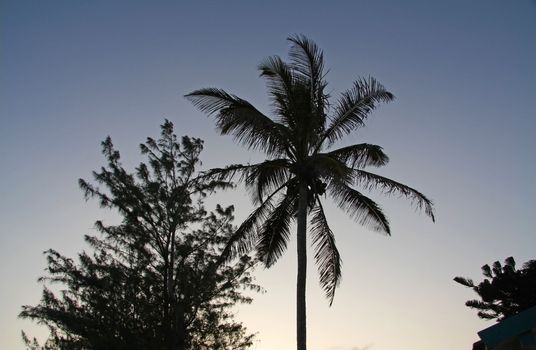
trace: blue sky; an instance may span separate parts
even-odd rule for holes
[[[129,167],[140,161],[136,146],[148,136],[155,136],[165,117],[175,123],[177,133],[204,138],[206,147],[202,156],[205,167],[259,160],[263,155],[249,153],[215,131],[213,121],[197,111],[181,96],[200,87],[220,87],[249,100],[268,114],[270,110],[263,83],[258,77],[257,64],[265,57],[276,54],[286,57],[288,47],[285,37],[301,32],[317,42],[325,53],[332,96],[336,96],[360,76],[374,76],[398,97],[393,103],[381,107],[370,120],[367,127],[348,137],[343,143],[368,142],[382,145],[392,161],[378,172],[418,188],[436,202],[437,224],[411,209],[405,201],[373,194],[391,218],[393,237],[387,238],[365,230],[332,206],[327,209],[344,261],[342,282],[332,308],[328,308],[311,265],[308,283],[309,347],[313,350],[348,350],[370,345],[371,350],[409,349],[418,350],[469,349],[479,330],[488,326],[463,304],[474,295],[451,280],[458,275],[480,278],[480,266],[513,255],[519,263],[534,258],[536,213],[536,104],[536,3],[532,1],[318,1],[31,1],[0,1],[0,242],[0,326],[3,349],[23,349],[19,336],[21,328],[39,336],[45,332],[29,322],[16,319],[21,304],[36,304],[41,288],[36,282],[46,264],[40,252],[52,247],[71,256],[85,247],[82,238],[97,219],[117,220],[112,213],[100,211],[94,202],[85,203],[77,186],[77,178],[90,178],[91,171],[103,164],[98,143],[110,134]],[[259,332],[257,350],[292,349],[294,345],[295,252],[292,245],[283,259],[270,270],[258,270],[257,279],[269,291],[238,311],[239,318],[253,331]],[[246,216],[252,205],[243,190],[210,199],[236,205],[238,221]]]

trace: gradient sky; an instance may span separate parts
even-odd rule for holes
[[[451,281],[459,275],[480,279],[480,266],[514,255],[519,264],[535,257],[536,191],[536,2],[528,0],[378,1],[37,1],[0,1],[0,348],[21,350],[20,329],[41,337],[46,331],[30,322],[17,319],[21,304],[37,304],[42,289],[36,280],[46,266],[42,251],[52,247],[71,257],[84,248],[83,234],[94,234],[93,222],[99,218],[112,223],[117,217],[84,200],[76,182],[79,177],[90,179],[91,171],[103,165],[99,143],[110,134],[129,168],[140,160],[137,145],[148,136],[156,136],[165,117],[175,123],[177,133],[204,138],[206,147],[202,157],[206,168],[262,159],[262,155],[250,153],[215,131],[214,122],[197,111],[181,96],[200,87],[221,87],[251,101],[263,111],[270,112],[263,81],[258,77],[257,64],[265,57],[276,54],[286,57],[288,35],[301,32],[317,42],[325,53],[331,94],[336,96],[360,76],[373,75],[397,96],[396,101],[379,109],[369,121],[367,127],[345,139],[343,144],[366,142],[382,145],[392,161],[377,172],[413,186],[436,201],[437,224],[410,208],[405,200],[374,195],[391,218],[393,237],[384,237],[360,227],[331,205],[326,209],[343,258],[343,279],[331,309],[323,296],[313,264],[308,271],[308,342],[310,350],[439,350],[470,349],[479,330],[490,325],[463,305],[473,292]],[[257,296],[252,304],[238,308],[238,318],[259,335],[254,350],[283,350],[295,348],[295,243],[273,269],[256,271],[257,280],[268,292]],[[238,190],[211,198],[212,203],[235,204],[238,223],[253,208],[244,190]]]

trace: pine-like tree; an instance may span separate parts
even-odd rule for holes
[[[478,317],[485,319],[496,319],[500,321],[506,318],[514,315],[524,310],[536,305],[536,260],[531,260],[525,263],[521,269],[516,269],[514,257],[510,257],[504,260],[504,266],[498,261],[494,262],[491,268],[488,264],[482,266],[482,273],[486,278],[481,282],[476,284],[470,279],[462,277],[455,277],[454,281],[472,289],[478,294],[481,300],[474,299],[466,302],[466,306],[473,308],[478,310]]]
[[[250,302],[251,298],[243,294],[244,288],[259,290],[249,273],[255,262],[246,254],[225,265],[220,255],[233,231],[233,207],[217,206],[214,212],[207,212],[203,206],[203,198],[212,191],[230,185],[225,182],[203,180],[195,175],[203,143],[200,139],[184,137],[179,141],[173,131],[173,124],[167,120],[162,126],[161,137],[157,140],[150,138],[139,147],[149,162],[139,164],[134,174],[127,172],[120,162],[120,156],[109,137],[101,144],[108,165],[93,173],[95,183],[78,180],[86,199],[97,198],[102,207],[116,210],[123,219],[120,225],[107,225],[98,220],[95,225],[101,236],[85,236],[91,252],[81,252],[76,260],[70,259],[53,250],[45,252],[47,259],[47,275],[39,280],[50,283],[60,283],[60,292],[55,293],[45,285],[41,302],[35,306],[23,306],[19,317],[36,320],[50,329],[50,336],[43,346],[23,335],[29,349],[96,349],[100,350],[137,349],[173,350],[184,349],[246,349],[252,344],[253,335],[247,333],[245,327],[233,319],[232,308],[238,302]]]

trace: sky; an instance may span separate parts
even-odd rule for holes
[[[204,138],[203,167],[207,168],[261,160],[263,155],[247,151],[215,130],[214,121],[196,110],[182,95],[201,87],[219,87],[243,97],[269,115],[271,108],[256,66],[270,55],[287,56],[289,35],[300,33],[312,39],[324,50],[330,91],[335,98],[359,77],[372,75],[397,96],[394,102],[380,107],[370,118],[366,127],[348,136],[340,145],[365,142],[381,145],[392,161],[377,172],[417,188],[435,202],[436,224],[401,199],[372,194],[385,210],[391,222],[392,237],[385,237],[359,226],[331,204],[326,210],[343,259],[343,277],[332,308],[322,294],[314,265],[310,263],[308,279],[308,345],[310,350],[437,350],[470,349],[480,330],[493,324],[477,319],[476,312],[463,305],[476,294],[451,280],[458,275],[481,280],[480,266],[513,256],[519,264],[535,258],[536,190],[536,2],[531,0],[373,1],[167,1],[1,0],[0,7],[0,346],[4,349],[21,350],[20,330],[42,338],[47,331],[30,321],[17,319],[21,305],[36,305],[43,287],[36,281],[46,267],[42,252],[51,247],[71,257],[85,248],[83,234],[96,234],[92,224],[99,218],[111,223],[118,217],[83,199],[76,180],[91,178],[91,171],[104,164],[99,143],[109,134],[131,170],[141,159],[137,146],[148,136],[156,137],[165,118],[174,122],[177,134]],[[256,270],[257,282],[267,290],[250,305],[237,308],[237,318],[258,335],[255,350],[295,349],[295,245],[293,240],[284,256],[273,268]],[[211,203],[234,204],[238,224],[253,207],[245,191],[240,189],[211,197]]]

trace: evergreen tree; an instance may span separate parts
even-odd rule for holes
[[[477,309],[479,317],[485,319],[496,319],[500,321],[510,316],[512,316],[524,310],[536,305],[536,260],[531,260],[525,263],[521,269],[516,269],[514,257],[506,258],[503,266],[498,260],[491,267],[487,264],[482,267],[482,273],[486,278],[480,283],[475,285],[471,279],[460,277],[455,277],[454,281],[472,289],[478,294],[481,300],[470,300],[466,302],[466,306]]]
[[[207,180],[196,176],[196,169],[203,146],[202,140],[185,136],[179,141],[173,131],[173,124],[167,120],[161,127],[161,137],[157,140],[150,138],[139,147],[149,162],[139,164],[134,174],[127,172],[120,162],[120,156],[109,137],[101,144],[108,165],[93,173],[94,184],[81,179],[79,183],[87,199],[96,198],[102,207],[116,210],[122,218],[120,225],[108,225],[98,220],[95,225],[101,236],[85,236],[91,252],[81,252],[76,261],[53,250],[45,252],[47,259],[47,275],[39,280],[49,283],[59,283],[61,292],[55,293],[45,285],[41,302],[35,306],[23,306],[20,317],[36,320],[50,329],[50,336],[43,346],[23,335],[29,349],[99,349],[156,349],[168,350],[187,349],[246,349],[252,344],[253,335],[247,333],[245,327],[233,319],[232,308],[237,302],[249,303],[252,299],[242,294],[245,288],[259,290],[249,273],[255,262],[249,256],[243,255],[227,264],[221,256],[227,242],[234,231],[232,206],[225,208],[218,205],[212,213],[203,208],[203,198],[212,191],[230,186],[228,182]]]

